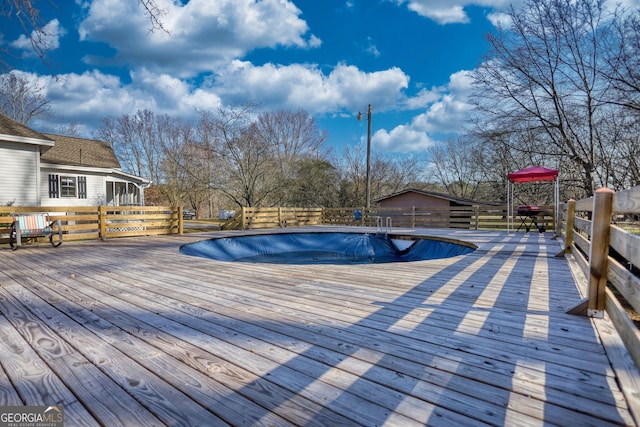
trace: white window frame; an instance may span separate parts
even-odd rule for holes
[[[78,180],[76,176],[60,175],[59,179],[60,185],[59,189],[61,198],[76,198],[78,189]],[[73,182],[73,186],[65,185],[65,180],[69,180]],[[73,188],[73,194],[66,194],[67,190]]]

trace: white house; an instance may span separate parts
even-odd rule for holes
[[[123,172],[113,150],[108,143],[89,139],[39,133],[5,116],[0,115],[0,205],[29,206],[85,206],[108,205],[144,205],[144,189],[150,185],[149,180]]]

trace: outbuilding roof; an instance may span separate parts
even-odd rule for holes
[[[479,202],[468,199],[458,197],[443,193],[432,191],[422,190],[411,188],[400,191],[374,200],[374,202],[378,203],[385,200],[407,193],[416,193],[422,195],[443,199],[461,205],[473,205],[484,204]]]

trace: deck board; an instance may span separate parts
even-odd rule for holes
[[[565,314],[565,308],[581,299],[566,259],[553,257],[561,249],[550,233],[515,233],[438,230],[402,230],[465,240],[480,246],[473,254],[448,259],[396,264],[358,265],[282,265],[221,262],[180,255],[178,245],[233,232],[67,243],[56,249],[43,246],[25,247],[15,252],[0,249],[0,405],[27,404],[60,404],[65,406],[66,425],[405,425],[619,425],[637,425],[630,408],[638,407],[619,386],[621,372],[613,368],[593,319]],[[612,332],[605,328],[604,341],[610,341]]]

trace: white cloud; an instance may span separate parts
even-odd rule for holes
[[[372,143],[388,152],[401,152],[422,151],[434,143],[434,135],[455,134],[463,132],[472,107],[467,101],[472,89],[472,79],[469,71],[461,71],[451,75],[448,87],[435,88],[430,91],[424,91],[419,94],[420,101],[410,99],[407,103],[429,102],[424,112],[414,117],[410,124],[401,124],[390,131],[382,130],[376,132],[372,138]]]
[[[504,8],[510,4],[518,4],[521,0],[425,0],[394,0],[399,4],[407,3],[407,8],[415,12],[440,24],[465,23],[469,23],[469,17],[466,12],[465,8],[472,5],[498,9]]]
[[[308,33],[308,24],[298,16],[302,13],[292,2],[285,0],[265,0],[257,2],[253,0],[192,0],[185,4],[168,0],[158,0],[158,5],[168,13],[163,17],[163,24],[170,34],[158,30],[150,32],[148,18],[140,11],[138,2],[127,0],[94,0],[88,10],[86,18],[79,26],[80,39],[105,42],[117,50],[117,56],[113,58],[90,57],[85,60],[92,64],[110,60],[136,67],[144,67],[189,78],[201,72],[211,71],[235,58],[240,58],[253,49],[278,46],[308,48],[318,47],[321,43],[320,38]]]
[[[495,27],[499,27],[508,28],[511,26],[512,22],[511,16],[505,13],[499,12],[488,13],[487,18]]]
[[[376,72],[366,73],[353,66],[338,64],[327,76],[317,66],[300,64],[284,65],[266,64],[258,67],[248,62],[236,60],[229,67],[220,71],[212,85],[227,105],[238,105],[251,101],[258,102],[263,109],[304,109],[313,114],[336,113],[344,110],[354,111],[369,103],[374,103],[381,109],[390,108],[404,97],[403,92],[408,86],[409,78],[401,69],[395,68]]]
[[[317,66],[296,64],[286,65],[265,64],[259,67],[247,62],[237,60],[197,85],[179,77],[144,68],[130,72],[130,82],[125,83],[119,77],[102,73],[96,70],[80,74],[72,73],[51,77],[42,78],[54,111],[59,115],[59,120],[86,124],[87,129],[98,127],[102,117],[136,113],[140,109],[149,109],[158,114],[164,113],[189,118],[194,116],[196,109],[216,110],[216,108],[243,105],[249,102],[257,102],[258,109],[267,110],[285,109],[290,110],[304,109],[314,115],[323,114],[355,113],[368,103],[373,103],[377,111],[391,110],[406,102],[405,92],[409,82],[408,76],[398,68],[366,73],[353,66],[338,63],[329,74],[324,74]]]
[[[46,87],[54,111],[60,115],[59,120],[80,123],[87,134],[99,127],[101,118],[135,113],[138,109],[149,109],[158,114],[167,114],[188,119],[194,117],[197,109],[215,110],[219,107],[242,105],[251,101],[257,102],[259,109],[269,110],[282,109],[294,110],[303,109],[315,115],[348,112],[354,114],[369,103],[373,104],[376,114],[389,110],[419,108],[423,110],[410,121],[390,129],[379,129],[372,136],[372,143],[386,152],[409,152],[422,151],[441,135],[462,132],[470,107],[466,100],[471,90],[471,78],[468,72],[459,72],[452,75],[447,86],[422,91],[410,99],[405,94],[409,81],[408,76],[398,68],[368,73],[346,64],[337,64],[329,74],[324,74],[317,66],[295,64],[286,66],[270,64],[259,66],[237,60],[198,86],[178,77],[142,68],[130,74],[130,83],[125,83],[118,77],[97,71],[40,78],[40,84]]]
[[[23,35],[11,43],[11,47],[25,51],[29,55],[36,55],[33,51],[32,40],[34,40],[43,50],[48,51],[58,49],[60,45],[60,38],[64,36],[67,32],[60,24],[59,19],[53,19],[42,27],[40,31],[32,31],[30,38]]]
[[[425,108],[430,104],[438,100],[441,96],[442,92],[446,90],[446,88],[440,87],[435,87],[429,90],[423,89],[415,95],[409,98],[405,102],[404,109],[409,110],[414,110],[418,109]]]
[[[222,105],[220,99],[215,93],[203,88],[195,88],[184,81],[165,74],[154,74],[144,69],[131,74],[131,82],[125,85],[119,77],[95,71],[87,72],[80,74],[72,73],[60,75],[56,77],[48,76],[44,77],[29,73],[21,73],[24,77],[38,81],[39,85],[46,88],[46,96],[51,100],[52,110],[57,116],[53,123],[42,125],[49,128],[62,122],[81,123],[81,131],[87,134],[99,127],[101,119],[108,116],[120,116],[126,114],[132,114],[141,109],[148,109],[157,114],[165,114],[191,118],[197,109],[209,109],[214,110]]]
[[[311,35],[311,36],[308,43],[310,48],[317,48],[321,46],[322,44],[322,40],[314,35]]]
[[[416,1],[410,3],[409,8],[419,14],[427,17],[441,24],[460,23],[468,23],[469,19],[462,5],[453,5],[439,8],[426,5]]]
[[[366,50],[366,52],[373,56],[377,58],[378,57],[380,56],[380,52],[371,37],[368,37],[368,46]]]
[[[469,72],[462,71],[453,74],[450,79],[447,89],[439,100],[431,104],[425,112],[413,118],[412,127],[418,130],[430,133],[450,134],[462,132],[465,127],[465,122],[472,108],[468,101],[472,88],[472,78]]]
[[[426,150],[430,146],[434,145],[434,141],[424,132],[415,129],[411,126],[407,125],[400,125],[390,131],[382,130],[376,131],[372,138],[372,145],[383,152],[394,152],[401,153],[418,152]]]
[[[508,6],[520,7],[524,2],[524,0],[394,0],[397,4],[402,5],[406,3],[408,9],[415,12],[440,24],[465,23],[469,23],[470,19],[465,9],[469,6],[479,6],[493,9],[493,11],[486,16],[496,27],[498,24],[507,25],[511,22],[504,12]],[[628,8],[636,8],[640,7],[640,0],[606,0],[605,4],[612,10],[619,5]]]

